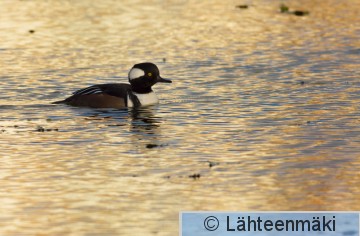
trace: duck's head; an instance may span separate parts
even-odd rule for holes
[[[152,63],[147,62],[143,63],[135,64],[129,72],[128,76],[129,82],[131,85],[133,91],[139,93],[148,93],[152,91],[151,87],[155,84],[159,82],[166,83],[172,83],[172,81],[161,77],[160,74],[158,67],[154,64]]]

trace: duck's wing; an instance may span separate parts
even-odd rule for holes
[[[69,105],[78,106],[101,107],[124,107],[128,106],[128,95],[135,107],[141,105],[139,101],[136,96],[132,93],[130,84],[116,83],[114,84],[103,84],[95,85],[75,91],[72,96],[69,97],[62,101],[53,102],[56,104],[64,103]]]
[[[92,85],[92,86],[77,90],[78,91],[73,92],[73,96],[91,95],[94,94],[101,94],[101,93],[123,98],[127,96],[128,91],[131,90],[131,86],[129,84],[119,83],[115,83],[113,84],[106,84]]]
[[[89,95],[102,93],[106,92],[98,85],[94,85],[89,87],[81,89],[80,89],[74,92],[73,91],[73,96]]]

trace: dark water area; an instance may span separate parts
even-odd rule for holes
[[[0,2],[0,149],[0,203],[0,235],[176,235],[178,231],[178,213],[182,210],[263,210],[360,210],[360,91],[359,71],[360,55],[360,2],[356,0],[334,1],[271,1],[263,0],[247,1],[248,8],[239,8],[240,1],[198,1],[184,0],[124,1],[106,0],[102,1],[4,0]],[[150,61],[158,65],[162,76],[173,79],[173,84],[159,84],[154,87],[160,99],[160,104],[135,110],[93,109],[50,104],[68,96],[75,90],[94,84],[126,82],[129,69],[135,64]],[[299,16],[280,12],[280,3],[285,3],[292,10],[310,11],[308,15]]]

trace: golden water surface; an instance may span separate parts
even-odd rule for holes
[[[280,1],[188,0],[119,1],[115,0],[0,0],[0,235],[178,235],[178,211],[187,210],[247,211],[254,210],[360,210],[360,85],[359,81],[360,47],[360,2],[356,0],[284,0],[291,10],[306,10],[311,13],[303,17],[279,12]],[[155,86],[160,98],[160,105],[137,110],[100,110],[50,104],[69,95],[75,90],[95,83],[125,82],[131,65],[150,60],[159,66],[162,76],[173,79],[173,83]],[[248,3],[247,10],[235,6]]]

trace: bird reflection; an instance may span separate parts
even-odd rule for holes
[[[156,134],[157,130],[160,126],[161,121],[161,117],[155,115],[156,113],[156,106],[148,106],[146,107],[142,107],[130,109],[129,112],[131,118],[131,122],[130,131],[132,132],[141,133],[152,134]]]
[[[161,117],[156,115],[157,106],[145,106],[147,107],[142,107],[123,109],[118,110],[102,109],[85,109],[81,110],[77,109],[77,112],[81,111],[80,116],[85,116],[87,120],[99,121],[103,120],[108,122],[107,125],[110,126],[128,126],[130,133],[140,133],[150,135],[156,134],[159,127],[162,121]]]

